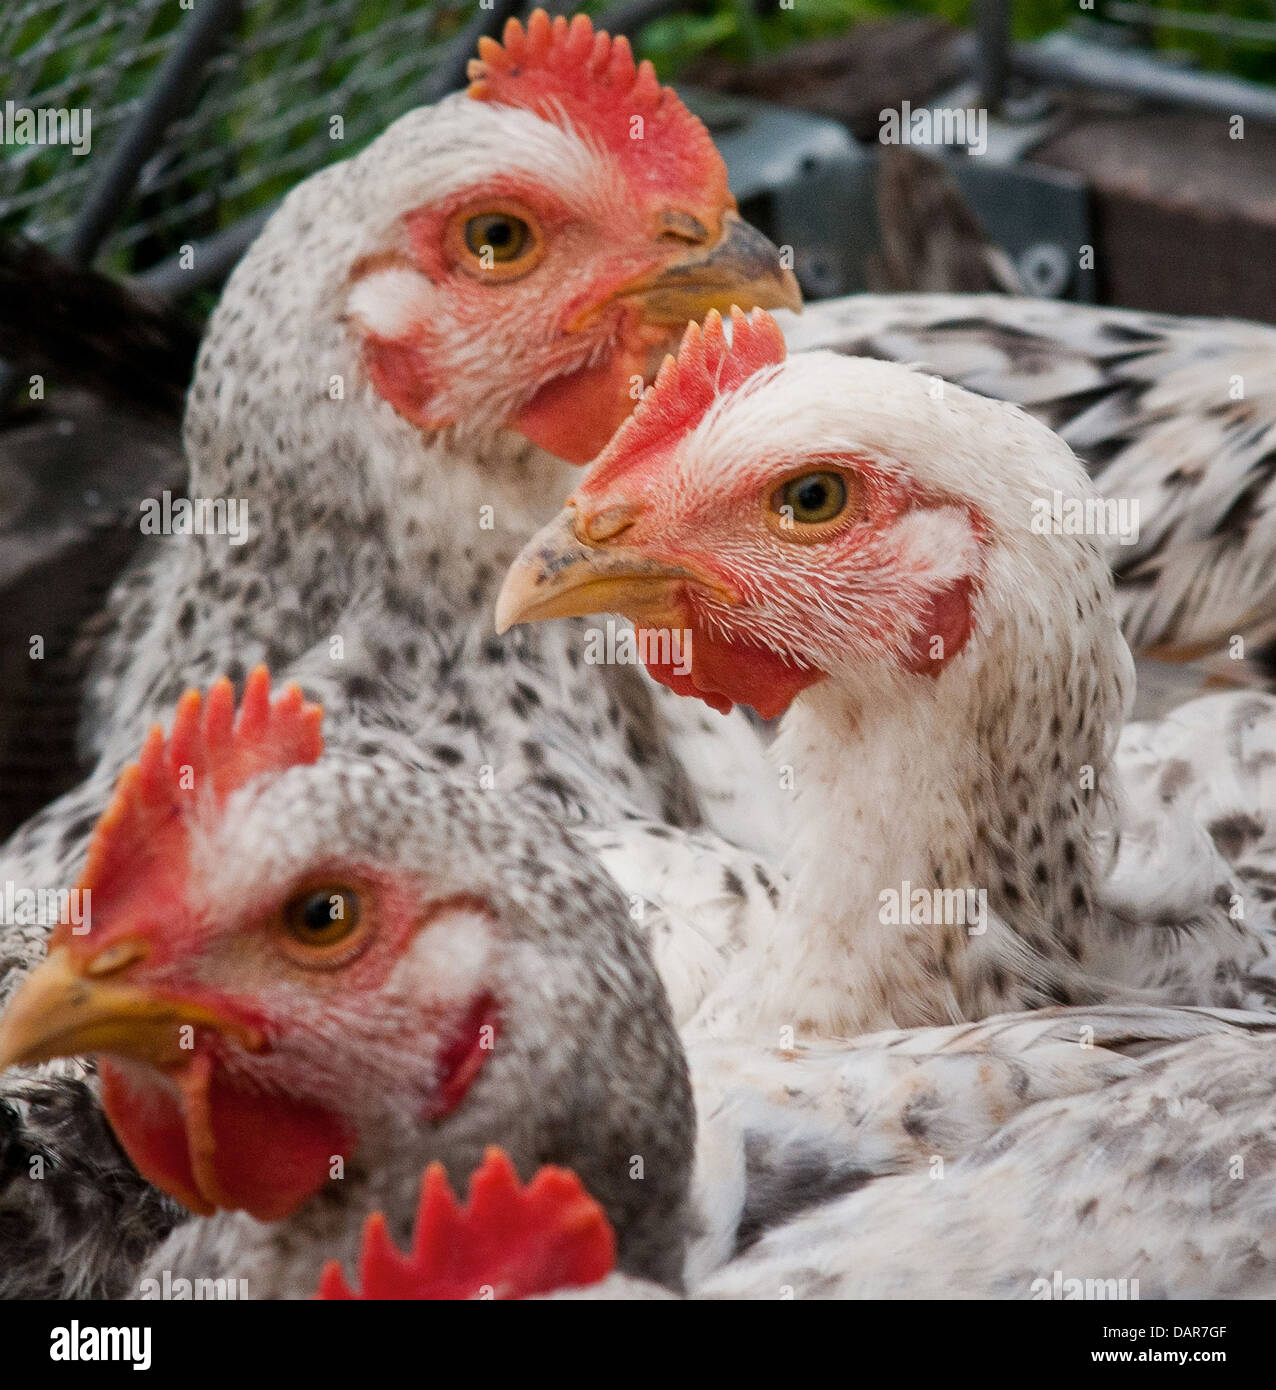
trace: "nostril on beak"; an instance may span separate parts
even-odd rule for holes
[[[83,967],[83,974],[93,978],[100,978],[117,972],[146,955],[146,948],[142,942],[135,940],[125,940],[116,943],[102,951]]]
[[[706,244],[711,240],[710,230],[697,218],[691,214],[683,211],[668,209],[661,213],[659,221],[659,235],[680,241],[697,245]]]
[[[577,536],[583,541],[590,543],[598,543],[612,539],[633,525],[637,515],[636,510],[631,504],[626,503],[610,507],[589,517],[580,517],[576,525]]]

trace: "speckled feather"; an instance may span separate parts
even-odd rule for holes
[[[1236,1012],[1139,1006],[1041,1009],[969,1024],[874,1034],[847,1041],[750,1052],[734,1043],[698,1043],[689,1049],[701,1127],[695,1192],[700,1231],[689,1258],[687,1285],[692,1298],[1040,1298],[1033,1280],[1139,1278],[1141,1297],[1254,1296],[1271,1292],[1270,1216],[1276,1197],[1270,1087],[1266,1083],[1276,1018]],[[556,1295],[572,1299],[669,1297],[653,1284],[615,1276],[598,1286]]]

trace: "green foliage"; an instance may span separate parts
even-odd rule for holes
[[[696,58],[711,51],[733,61],[746,62],[763,52],[780,50],[800,41],[844,33],[863,21],[930,15],[960,26],[974,23],[974,0],[792,0],[792,9],[781,9],[777,0],[711,0],[694,8],[651,22],[643,32],[640,51],[653,59],[663,79],[676,79]],[[1185,58],[1206,69],[1228,72],[1253,80],[1276,83],[1276,45],[1176,29],[1163,21],[1150,31],[1129,29],[1129,37],[1149,39],[1157,50],[1177,59]],[[1025,42],[1072,24],[1093,21],[1103,10],[1104,0],[1094,0],[1095,9],[1082,10],[1078,0],[1013,0],[1014,38]],[[1140,2],[1157,5],[1168,19],[1176,9],[1195,14],[1276,22],[1276,0],[1144,0]]]

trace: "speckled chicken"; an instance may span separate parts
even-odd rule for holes
[[[272,701],[264,668],[251,675],[237,719],[229,681],[183,698],[168,736],[154,731],[97,827],[79,889],[92,895],[90,929],[59,928],[48,957],[28,978],[0,1022],[0,1066],[99,1053],[104,1112],[139,1172],[202,1218],[183,1222],[140,1269],[136,1244],[120,1241],[96,1291],[139,1294],[147,1277],[243,1279],[248,1298],[309,1296],[327,1259],[353,1257],[364,1215],[379,1208],[399,1240],[409,1231],[423,1168],[436,1159],[461,1183],[496,1142],[528,1177],[542,1161],[571,1165],[602,1204],[617,1233],[619,1267],[676,1285],[682,1273],[694,1120],[685,1062],[659,980],[615,886],[566,831],[526,808],[512,817],[499,799],[397,760],[392,745],[359,753],[323,747],[319,711],[293,685]],[[34,1283],[21,1245],[7,1251],[0,1282],[11,1293]],[[85,1253],[71,1247],[48,1252],[61,1262]],[[28,1173],[35,1200],[52,1200]]]
[[[613,664],[586,673],[582,631],[495,642],[489,612],[503,570],[528,532],[552,510],[572,470],[608,438],[687,321],[719,302],[796,303],[796,285],[774,248],[735,214],[722,162],[703,127],[623,41],[541,15],[483,47],[470,90],[405,116],[362,154],[313,176],[292,192],[233,274],[201,351],[185,420],[191,498],[243,500],[238,533],[157,536],[119,594],[85,718],[85,745],[102,759],[96,778],[15,836],[5,862],[16,882],[66,884],[121,764],[188,683],[241,677],[258,660],[279,672],[300,661],[325,678],[329,715],[400,717],[426,758],[498,790],[528,786],[557,811],[599,821],[627,812],[687,826],[715,816],[746,840],[758,821],[731,805],[750,740],[718,734],[717,779],[707,737],[673,704],[656,703],[634,669]],[[693,783],[675,752],[686,744],[698,777]]]
[[[407,1241],[423,1166],[437,1159],[459,1187],[495,1140],[526,1176],[545,1158],[572,1166],[602,1204],[616,1235],[620,1270],[693,1289],[811,1208],[944,1157],[956,1161],[1030,1106],[1111,1086],[1139,1072],[1143,1052],[1187,1039],[1265,1031],[1276,1023],[1165,1009],[1050,1010],[973,1025],[818,1044],[694,1040],[689,1051],[699,1134],[693,1181],[691,1093],[668,1005],[623,900],[574,837],[533,812],[510,820],[501,801],[400,762],[393,743],[358,754],[322,746],[318,713],[293,686],[271,702],[264,670],[252,674],[237,719],[229,682],[182,699],[170,733],[154,732],[99,823],[80,888],[93,896],[89,931],[60,929],[50,954],[0,1019],[0,1062],[33,1063],[60,1053],[100,1052],[106,1117],[139,1170],[177,1200],[59,1243],[70,1204],[31,1172],[13,1175],[47,1217],[49,1241],[29,1268],[30,1241],[10,1248],[4,1289],[31,1291],[50,1263],[71,1264],[83,1292],[154,1296],[166,1279],[243,1280],[247,1298],[307,1296],[331,1259],[352,1270],[365,1216],[378,1209],[385,1239]],[[547,1267],[536,1246],[535,1277],[490,1267],[470,1295],[544,1292]],[[449,1261],[450,1297],[467,1265]]]
[[[1271,1087],[1265,1084],[1276,1018],[1174,1008],[1106,1007],[1093,1010],[1048,1009],[966,1025],[869,1036],[838,1046],[837,1085],[811,1084],[829,1060],[826,1049],[796,1048],[740,1062],[737,1047],[718,1043],[715,1071],[729,1070],[734,1083],[708,1121],[739,1161],[712,1193],[718,1213],[735,1202],[717,1260],[688,1270],[688,1293],[707,1299],[952,1298],[1010,1299],[1271,1296],[1275,1253],[1268,1237],[1276,1194],[1268,1131],[1273,1119]],[[469,1204],[459,1209],[437,1170],[426,1177],[411,1253],[400,1255],[374,1216],[350,1283],[336,1261],[324,1272],[323,1298],[673,1298],[670,1288],[613,1270],[605,1217],[572,1174],[550,1169],[522,1190],[502,1156],[493,1152],[473,1181]],[[740,1129],[734,1146],[721,1112],[732,1107]],[[788,1109],[791,1123],[780,1127],[773,1112]]]
[[[689,330],[681,352],[577,488],[565,511],[528,544],[501,597],[502,624],[602,607],[624,612],[642,625],[687,628],[693,638],[690,674],[649,662],[658,680],[721,709],[745,702],[769,717],[789,708],[773,753],[792,786],[787,893],[771,939],[705,1009],[727,1030],[790,1027],[806,1037],[936,1023],[1047,1003],[1126,999],[1264,1006],[1269,995],[1271,908],[1229,864],[1203,823],[1155,792],[1150,774],[1126,788],[1115,754],[1133,677],[1102,549],[1085,527],[1054,524],[1094,500],[1087,478],[1063,441],[1024,413],[894,364],[809,353],[788,358],[774,320],[736,314],[730,346],[720,321]],[[1276,701],[1247,693],[1230,696],[1229,717],[1276,726]],[[1241,776],[1247,753],[1238,745],[1223,762]]]
[[[609,435],[688,318],[719,302],[797,303],[796,285],[775,249],[736,215],[721,160],[702,126],[621,41],[541,15],[483,47],[469,91],[405,116],[358,157],[317,174],[292,192],[232,276],[200,353],[185,422],[191,498],[239,502],[238,529],[221,532],[146,536],[142,561],[119,587],[84,722],[85,750],[98,758],[96,773],[22,828],[5,848],[0,878],[30,889],[63,888],[78,877],[89,837],[123,765],[186,687],[228,673],[236,684],[263,658],[325,704],[330,745],[357,756],[373,746],[501,800],[517,798],[599,837],[597,851],[662,950],[674,935],[689,948],[664,954],[680,1012],[690,1010],[715,976],[725,942],[755,913],[773,912],[768,884],[716,832],[754,843],[770,828],[748,796],[763,774],[757,739],[744,721],[718,726],[652,687],[632,664],[587,666],[585,627],[496,639],[490,615],[502,572],[528,533],[556,507],[572,468]],[[114,1156],[94,1148],[91,1084],[71,1065],[5,1082],[13,1152],[41,1151],[40,1109],[23,1101],[32,1083],[63,1118],[58,1141],[68,1160],[100,1172]],[[0,1003],[43,953],[48,925],[24,919],[3,926]],[[0,1219],[29,1228],[25,1186],[0,1190]],[[85,1153],[67,1142],[66,1116],[84,1107]]]

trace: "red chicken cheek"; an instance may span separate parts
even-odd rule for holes
[[[824,678],[825,673],[815,669],[794,667],[769,649],[717,639],[698,629],[692,630],[690,672],[680,672],[674,663],[646,662],[647,668],[653,677],[680,695],[696,697],[725,715],[736,704],[752,706],[763,719],[772,719],[783,713],[801,691]],[[661,647],[654,632],[640,628],[640,649],[658,651]]]
[[[939,675],[948,662],[960,653],[972,633],[974,624],[973,611],[974,579],[967,577],[957,581],[934,596],[923,613],[917,636],[905,661],[907,668],[918,674]]]
[[[177,1078],[181,1099],[159,1087],[135,1081],[106,1062],[102,1066],[104,1107],[125,1150],[143,1176],[198,1213],[207,1214],[218,1208],[243,1210],[262,1222],[278,1220],[294,1211],[329,1180],[333,1158],[348,1156],[355,1146],[354,1135],[329,1113],[281,1096],[231,1087],[215,1070],[210,1057],[197,1055]]]
[[[424,429],[441,428],[451,422],[435,416],[430,409],[434,386],[425,357],[414,341],[392,340],[369,336],[364,345],[364,366],[373,387],[400,415],[413,424]]]

